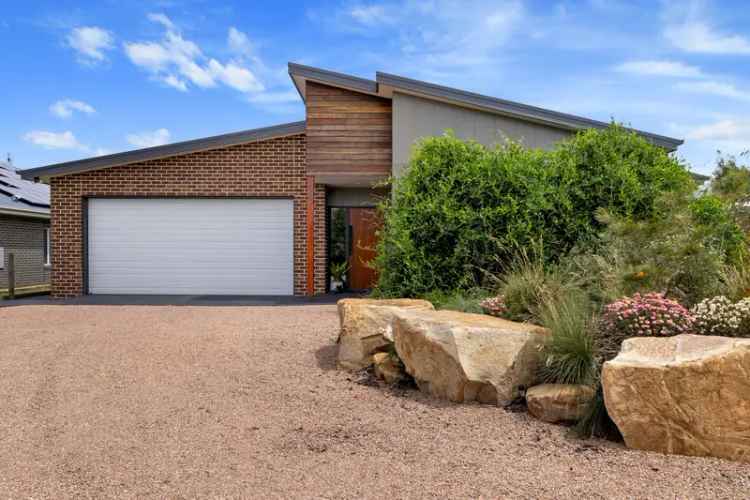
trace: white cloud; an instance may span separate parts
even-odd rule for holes
[[[167,49],[160,44],[147,42],[145,43],[126,43],[124,46],[126,54],[134,64],[153,72],[159,72],[166,68],[170,61],[170,55]]]
[[[226,85],[242,92],[260,92],[264,90],[264,87],[250,70],[231,62],[224,65],[212,58],[209,62],[208,68],[212,76],[223,82]]]
[[[700,68],[682,63],[677,61],[659,60],[634,60],[625,62],[615,67],[615,71],[631,74],[649,76],[661,76],[691,78],[699,78],[704,76]]]
[[[70,118],[75,110],[76,111],[87,114],[91,114],[95,113],[95,109],[90,105],[82,101],[70,99],[62,99],[50,105],[49,109],[51,113],[61,118]]]
[[[682,82],[675,85],[676,89],[695,93],[712,95],[730,98],[738,100],[750,102],[750,92],[738,89],[732,84],[715,81],[704,81],[700,82]]]
[[[710,26],[703,22],[689,20],[681,24],[668,26],[665,30],[664,35],[675,47],[688,52],[718,54],[750,54],[750,40],[743,36],[735,34],[725,34],[717,32]]]
[[[180,74],[187,78],[188,81],[201,88],[210,88],[216,86],[216,77],[217,67],[211,67],[210,65],[207,67],[202,66],[193,60],[187,59],[177,59],[176,63]]]
[[[253,47],[248,36],[246,34],[234,27],[230,27],[228,32],[227,43],[231,51],[242,56],[247,56],[252,53]]]
[[[112,49],[114,38],[110,32],[101,28],[94,26],[75,27],[67,36],[67,42],[70,47],[77,51],[79,62],[86,64],[91,64],[101,62],[106,59],[105,51]]]
[[[241,59],[233,60],[223,63],[213,58],[207,58],[197,44],[184,38],[170,19],[163,14],[148,14],[149,19],[165,27],[166,31],[162,39],[157,42],[128,42],[124,44],[124,51],[133,64],[146,70],[156,79],[171,87],[181,91],[187,91],[191,85],[201,88],[211,88],[221,84],[244,93],[253,93],[262,92],[265,88],[254,72],[246,66]],[[227,41],[231,50],[246,56],[252,46],[246,35],[235,28],[230,28]]]
[[[163,25],[166,29],[171,30],[175,30],[175,26],[173,22],[166,15],[162,13],[149,13],[147,16],[148,20]]]
[[[710,124],[697,127],[690,131],[687,135],[688,139],[703,141],[703,140],[728,141],[735,142],[740,141],[745,142],[745,148],[750,147],[750,121],[744,121],[732,119],[725,119]]]
[[[176,89],[183,92],[187,92],[188,88],[186,82],[175,76],[170,74],[163,78],[163,82],[167,85]]]
[[[449,84],[461,78],[480,81],[491,76],[497,77],[500,65],[507,57],[506,46],[518,35],[532,36],[523,21],[527,18],[523,0],[497,0],[490,2],[483,0],[416,0],[406,1],[387,0],[378,2],[345,3],[335,12],[310,11],[310,18],[338,30],[367,37],[385,38],[386,43],[378,42],[370,53],[360,54],[370,60],[372,65],[386,65],[392,71],[406,71],[419,78],[438,80]]]
[[[22,138],[28,142],[42,147],[46,149],[67,149],[88,150],[88,147],[80,143],[71,131],[67,131],[58,133],[48,131],[37,130],[26,133]]]
[[[145,148],[163,145],[169,143],[171,135],[168,129],[164,128],[161,128],[153,131],[136,133],[127,135],[126,139],[128,143],[139,148]]]
[[[380,24],[389,24],[395,21],[394,20],[383,5],[356,5],[351,8],[349,14],[355,21],[368,26],[374,26]]]

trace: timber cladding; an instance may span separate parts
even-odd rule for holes
[[[307,131],[307,171],[309,175],[339,173],[351,175],[368,174],[390,175],[392,162],[392,106],[390,100],[344,89],[336,88],[308,81],[306,85]]]

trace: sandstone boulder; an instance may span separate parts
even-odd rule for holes
[[[356,370],[364,368],[372,364],[372,354],[382,351],[393,341],[391,324],[396,312],[400,309],[434,310],[432,304],[426,300],[405,299],[377,300],[373,299],[348,299],[337,301],[340,325],[338,360],[337,364],[339,368],[350,370]]]
[[[477,401],[490,404],[507,405],[519,395],[519,389],[534,385],[540,360],[540,349],[547,333],[545,329],[534,325],[517,323],[489,316],[448,311],[400,311],[393,327],[396,350],[408,373],[413,377],[421,390],[436,397],[457,402]]]
[[[604,364],[602,378],[604,397],[607,410],[619,429],[628,447],[665,453],[699,456],[711,456],[750,462],[750,339],[689,335],[681,335],[670,338],[633,338],[625,341],[618,356]]]
[[[568,422],[577,422],[583,415],[586,407],[595,395],[594,389],[584,385],[562,384],[542,384],[530,388],[526,393],[526,398],[528,410],[531,415],[540,420],[551,423]]]
[[[402,366],[396,358],[389,353],[383,352],[379,352],[372,355],[375,376],[390,384],[394,384],[402,380],[404,374]]]

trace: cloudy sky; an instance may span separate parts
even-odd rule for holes
[[[744,1],[652,1],[584,0],[577,1],[505,0],[322,1],[312,2],[192,0],[128,1],[89,1],[9,2],[0,13],[2,119],[0,123],[0,153],[10,152],[17,167],[29,167],[302,119],[305,112],[287,74],[286,63],[292,61],[372,78],[376,69],[607,121],[614,119],[644,130],[685,139],[679,153],[696,171],[710,173],[718,150],[734,155],[750,148],[750,12]]]

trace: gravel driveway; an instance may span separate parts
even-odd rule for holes
[[[607,442],[569,440],[562,428],[537,422],[522,414],[480,405],[461,406],[433,401],[413,391],[398,391],[358,384],[349,375],[334,370],[334,340],[338,326],[335,306],[283,307],[24,306],[0,309],[0,496],[5,497],[418,497],[532,497],[541,498],[624,497],[747,497],[750,491],[750,466],[713,459],[695,459],[637,452]]]

